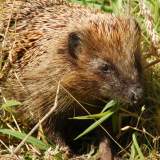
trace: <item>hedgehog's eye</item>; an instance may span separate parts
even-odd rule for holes
[[[68,50],[72,57],[77,58],[77,55],[76,52],[77,54],[76,50],[80,42],[80,39],[77,33],[73,32],[69,34],[68,41]]]
[[[108,74],[111,73],[111,68],[112,68],[110,64],[103,64],[103,66],[101,66],[101,70],[104,74]]]

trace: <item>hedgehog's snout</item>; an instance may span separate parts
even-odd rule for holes
[[[129,96],[128,94],[131,103],[134,104],[136,104],[141,101],[143,94],[143,90],[141,86],[133,86],[135,87],[131,87],[129,90]]]

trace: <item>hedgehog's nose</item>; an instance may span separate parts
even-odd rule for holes
[[[130,91],[129,96],[131,103],[136,104],[141,100],[143,93],[143,89],[140,87],[133,87],[135,88],[131,88]]]

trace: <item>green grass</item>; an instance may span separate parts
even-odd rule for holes
[[[158,160],[160,159],[160,63],[155,63],[160,61],[160,39],[160,0],[145,0],[143,1],[145,5],[149,10],[151,20],[152,28],[153,33],[159,38],[159,42],[154,41],[150,32],[147,27],[147,14],[143,14],[141,8],[140,0],[71,0],[72,3],[79,3],[79,4],[100,9],[105,12],[109,13],[113,13],[117,15],[124,15],[129,14],[134,17],[138,22],[140,26],[142,33],[142,38],[141,42],[143,58],[145,59],[146,63],[149,67],[145,68],[144,72],[145,78],[145,89],[144,104],[140,106],[142,108],[129,108],[126,106],[117,105],[114,101],[109,102],[104,108],[101,113],[94,115],[88,115],[81,117],[76,117],[73,119],[94,119],[93,124],[87,128],[84,132],[79,135],[77,135],[76,139],[86,134],[92,130],[110,117],[109,121],[112,120],[112,127],[116,137],[114,140],[119,148],[119,155],[123,157],[123,159],[130,160],[141,160],[145,159]],[[15,140],[15,138],[20,140],[24,138],[29,129],[25,128],[26,124],[22,124],[18,125],[18,123],[13,114],[14,109],[16,109],[16,106],[21,104],[18,102],[13,100],[9,100],[4,104],[0,107],[0,133],[1,131],[0,138],[0,155],[10,155],[15,148],[10,147],[13,146],[17,146],[20,141]],[[43,130],[40,126],[37,133],[27,139],[26,144],[22,147],[20,151],[22,156],[26,159],[33,159],[34,156],[38,159],[58,159],[56,160],[62,159],[58,148],[53,145],[48,144],[47,139],[43,133]],[[25,133],[21,133],[20,130],[26,131]],[[40,140],[35,138],[34,136],[36,136],[42,140]],[[19,130],[19,133],[14,129]],[[8,135],[8,139],[7,137],[3,135]],[[89,158],[93,160],[93,157]]]

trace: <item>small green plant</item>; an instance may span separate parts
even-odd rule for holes
[[[0,109],[2,109],[8,112],[13,113],[16,106],[20,106],[21,104],[21,103],[15,100],[7,100],[6,102],[1,105]]]
[[[120,105],[114,101],[113,100],[108,103],[106,105],[101,112],[102,113],[89,115],[83,116],[75,117],[72,119],[83,120],[88,119],[92,119],[96,121],[90,126],[82,133],[75,138],[75,140],[79,139],[80,138],[93,130],[100,125],[106,120],[114,114],[119,109]]]

